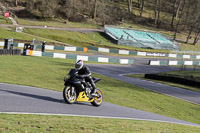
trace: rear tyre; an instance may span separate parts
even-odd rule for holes
[[[99,97],[95,96],[94,99],[94,101],[90,103],[94,106],[98,106],[97,107],[101,105],[103,102],[103,96],[102,92],[98,89],[96,89],[96,94],[99,96],[101,97]]]
[[[73,104],[76,100],[77,96],[76,92],[75,87],[71,86],[66,86],[63,91],[63,97],[66,103],[67,102],[69,104]]]

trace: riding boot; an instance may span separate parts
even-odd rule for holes
[[[91,82],[91,87],[92,85],[91,96],[95,97],[93,96],[97,96],[96,91],[96,86],[94,82],[93,81],[92,79]]]

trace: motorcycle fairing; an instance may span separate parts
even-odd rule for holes
[[[95,99],[89,100],[89,99],[83,90],[82,92],[80,92],[77,99],[76,100],[76,101],[81,102],[91,102]]]

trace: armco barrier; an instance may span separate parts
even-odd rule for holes
[[[45,52],[37,51],[27,50],[26,53],[26,55],[34,56],[38,56],[43,57],[41,56],[49,57],[58,58],[69,59],[73,59],[77,60],[80,59],[86,61],[102,62],[103,63],[112,63],[127,64],[134,64],[134,60],[132,59],[120,59],[112,58],[100,57],[96,57],[83,55],[69,54],[57,53],[49,52]]]
[[[111,49],[101,47],[87,46],[88,51],[89,50],[93,50],[101,52],[110,53],[126,55],[131,55],[146,56],[163,57],[175,58],[188,59],[200,59],[200,55],[194,55],[182,54],[166,53],[156,53],[148,52],[132,51],[125,50]],[[86,49],[78,47],[73,47],[61,46],[45,45],[45,49],[48,50],[56,50],[73,51],[85,51]],[[14,43],[14,47],[19,47],[23,48],[24,47],[24,43]],[[37,49],[41,49],[42,46],[41,45],[37,45]],[[0,46],[4,46],[4,42],[0,42]]]
[[[165,60],[161,61],[160,60],[160,65],[163,66],[164,66],[168,65],[168,61],[163,61]]]
[[[180,65],[191,66],[195,65],[196,66],[200,66],[200,61],[186,61],[178,60],[180,61],[172,60],[167,60],[169,61],[164,60],[160,61],[156,60],[157,61],[153,60],[149,60],[149,65],[164,66],[168,66],[166,65],[173,66]]]
[[[0,55],[21,55],[22,52],[21,49],[0,49]]]
[[[166,53],[159,53],[145,52],[135,51],[121,50],[111,49],[105,48],[101,48],[92,46],[88,46],[86,47],[90,50],[93,50],[101,52],[112,53],[116,54],[129,55],[147,56],[162,57],[176,58],[191,59],[200,59],[200,55],[194,55],[182,54]]]

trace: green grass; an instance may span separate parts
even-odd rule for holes
[[[187,44],[182,44],[181,49],[181,51],[200,51],[200,43],[195,44],[197,45]]]
[[[200,124],[200,113],[199,115],[200,106],[193,104],[174,98],[156,93],[116,80],[100,75],[94,74],[92,75],[96,77],[103,79],[98,83],[97,82],[97,87],[101,89],[104,95],[104,101],[107,102],[119,105],[151,112],[175,118]],[[16,56],[0,56],[0,62],[1,60],[0,69],[0,82],[15,84],[19,84],[23,85],[32,86],[58,91],[62,91],[64,87],[63,84],[63,79],[65,75],[70,69],[74,67],[74,60],[61,59],[57,59],[46,57],[38,57]]]
[[[0,114],[0,132],[6,133],[15,132],[70,132],[75,133],[79,132],[88,133],[100,132],[105,133],[109,132],[120,133],[139,133],[143,132],[154,133],[181,133],[179,132],[186,133],[198,133],[200,129],[199,127],[197,127],[182,125],[166,123],[152,122],[145,121],[127,120],[110,119],[96,118],[75,117],[67,116],[53,116],[31,115],[16,115],[4,114]]]
[[[15,41],[16,43],[15,39],[16,40],[31,41],[37,37],[35,36],[29,35],[22,33],[16,32],[12,30],[8,30],[0,27],[0,40],[4,41],[5,38],[14,38],[14,43]],[[37,40],[44,41],[44,39],[39,37],[38,36]],[[47,39],[46,41],[51,42],[53,42]]]
[[[16,39],[23,40],[26,38],[26,40],[31,40],[34,38],[30,36],[28,36],[24,37],[24,34],[19,33],[12,31],[10,31],[6,29],[0,27],[0,38],[4,39],[5,38],[12,38]]]
[[[0,24],[12,24],[11,20],[5,17],[1,16],[0,17]]]
[[[145,78],[144,75],[145,74],[128,74],[130,75],[125,75],[129,77],[141,79],[155,82],[168,85],[171,86],[173,86],[185,89],[194,91],[199,92],[200,92],[200,89],[196,87],[189,86],[180,84],[179,83],[175,83],[171,82],[158,80]],[[191,71],[186,73],[190,74],[189,75],[189,79],[190,77],[194,77],[196,75],[200,76],[197,74],[196,73],[196,72],[199,73],[199,70],[198,72],[196,71]],[[169,72],[170,75],[175,72]],[[179,72],[183,74],[185,72]],[[189,73],[191,72],[191,74]],[[166,74],[168,74],[167,72]]]

